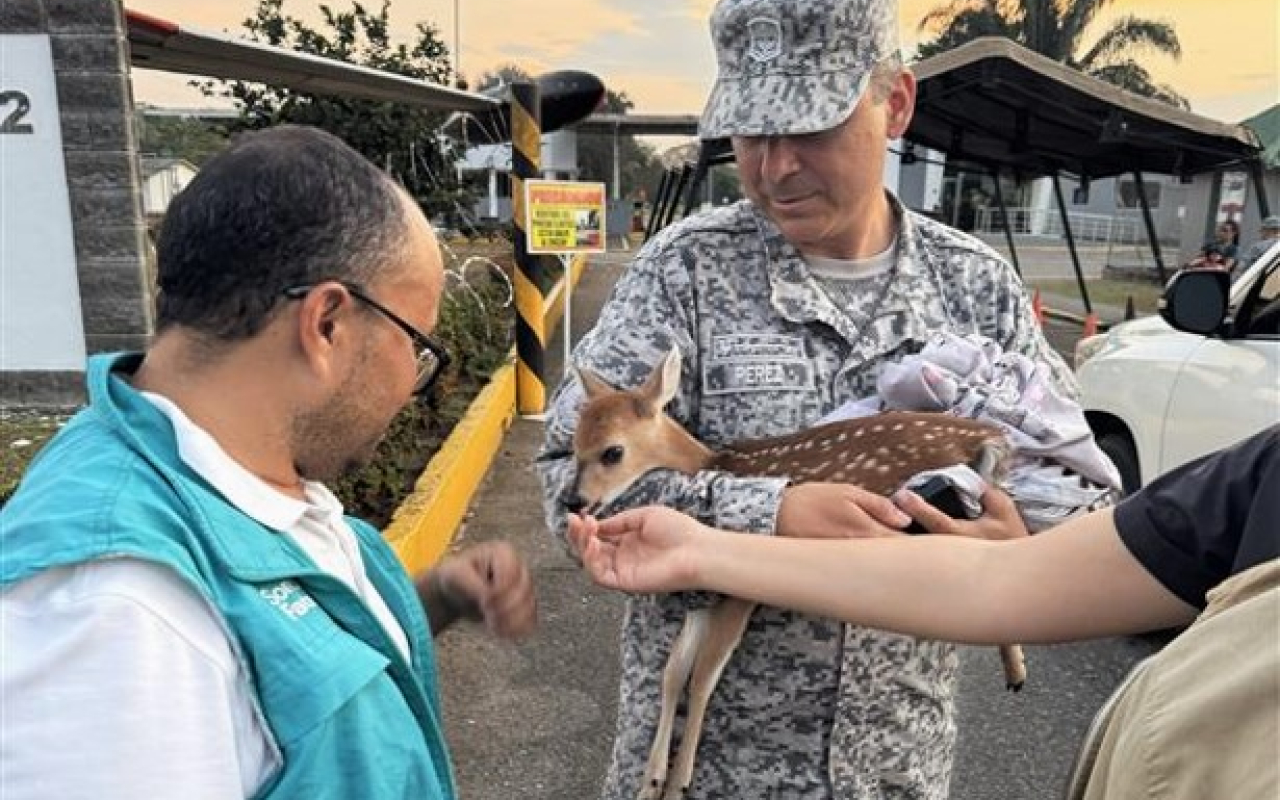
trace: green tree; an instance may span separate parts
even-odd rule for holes
[[[524,81],[530,81],[535,77],[523,68],[513,63],[507,63],[487,72],[483,73],[477,84],[477,91],[483,92],[501,86]]]
[[[741,183],[736,169],[726,165],[711,167],[709,177],[711,184],[712,202],[718,205],[728,202],[736,201],[742,198]]]
[[[453,213],[458,206],[470,206],[471,195],[457,184],[454,164],[458,155],[456,144],[438,134],[446,115],[395,103],[314,95],[286,88],[236,81],[209,81],[202,86],[206,94],[232,98],[242,114],[232,129],[256,129],[284,123],[312,125],[330,131],[399,179],[430,216]],[[259,0],[254,16],[243,22],[250,40],[390,72],[446,86],[452,77],[449,53],[436,28],[429,23],[417,22],[412,43],[392,43],[390,35],[389,0],[384,0],[377,13],[354,1],[349,11],[336,11],[328,5],[320,4],[325,31],[315,30],[284,11],[284,0]]]
[[[1137,94],[1161,100],[1181,108],[1189,108],[1187,100],[1170,86],[1157,83],[1138,59],[1139,55],[1152,52],[1176,59],[1181,57],[1181,44],[1171,23],[1126,15],[1115,20],[1086,49],[1084,36],[1103,10],[1115,0],[950,0],[946,4],[933,9],[920,21],[919,30],[936,33],[935,37],[919,46],[918,57],[925,58],[946,51],[983,36],[1007,37],[1042,55]]]
[[[225,146],[228,136],[223,125],[191,117],[175,117],[149,116],[141,106],[136,113],[140,135],[140,147],[142,154],[185,159],[197,167]]]
[[[631,134],[622,134],[618,136],[619,192],[620,197],[637,197],[641,191],[657,185],[662,168],[654,149]],[[602,181],[613,184],[613,156],[614,148],[612,135],[583,134],[579,136],[578,155],[582,180]],[[606,97],[599,113],[625,115],[634,109],[634,103],[625,92],[606,91]]]

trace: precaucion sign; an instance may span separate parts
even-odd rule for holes
[[[534,254],[597,253],[605,251],[605,229],[606,207],[605,184],[599,183],[540,180],[530,180],[525,182],[529,252]]]

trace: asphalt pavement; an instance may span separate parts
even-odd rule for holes
[[[623,604],[621,595],[600,590],[586,580],[543,525],[539,484],[532,463],[543,439],[541,421],[516,419],[454,543],[455,548],[493,539],[509,540],[528,559],[537,588],[541,622],[537,635],[522,643],[499,643],[475,626],[460,625],[437,642],[447,734],[455,760],[461,800],[593,800],[598,796],[614,733],[618,680],[618,634]],[[1075,645],[1026,648],[1030,678],[1021,694],[1006,693],[996,648],[964,648],[959,704],[959,749],[950,798],[954,800],[1058,800],[1078,743],[1094,713],[1133,664],[1159,647],[1160,637],[1111,639]],[[572,295],[571,335],[574,342],[592,323],[626,261],[626,253],[595,258]],[[1052,343],[1069,357],[1080,327],[1050,320],[1045,329]],[[546,384],[553,388],[561,378],[563,346],[559,333],[546,347]]]

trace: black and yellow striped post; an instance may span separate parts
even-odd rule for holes
[[[541,136],[540,119],[540,94],[537,85],[530,82],[519,82],[511,84],[512,176],[513,217],[515,226],[514,251],[516,266],[515,296],[518,316],[516,330],[517,362],[517,412],[525,416],[539,415],[545,411],[546,393],[544,379],[545,317],[545,276],[540,256],[529,254],[525,188],[525,181],[539,177]]]

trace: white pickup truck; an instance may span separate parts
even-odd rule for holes
[[[1201,455],[1232,444],[1271,425],[1280,424],[1280,242],[1253,263],[1232,285],[1225,273],[1193,270],[1179,272],[1166,288],[1159,315],[1121,323],[1105,333],[1081,341],[1076,350],[1077,373],[1082,389],[1081,405],[1102,449],[1112,458],[1122,475],[1125,490],[1130,493],[1159,475]]]

